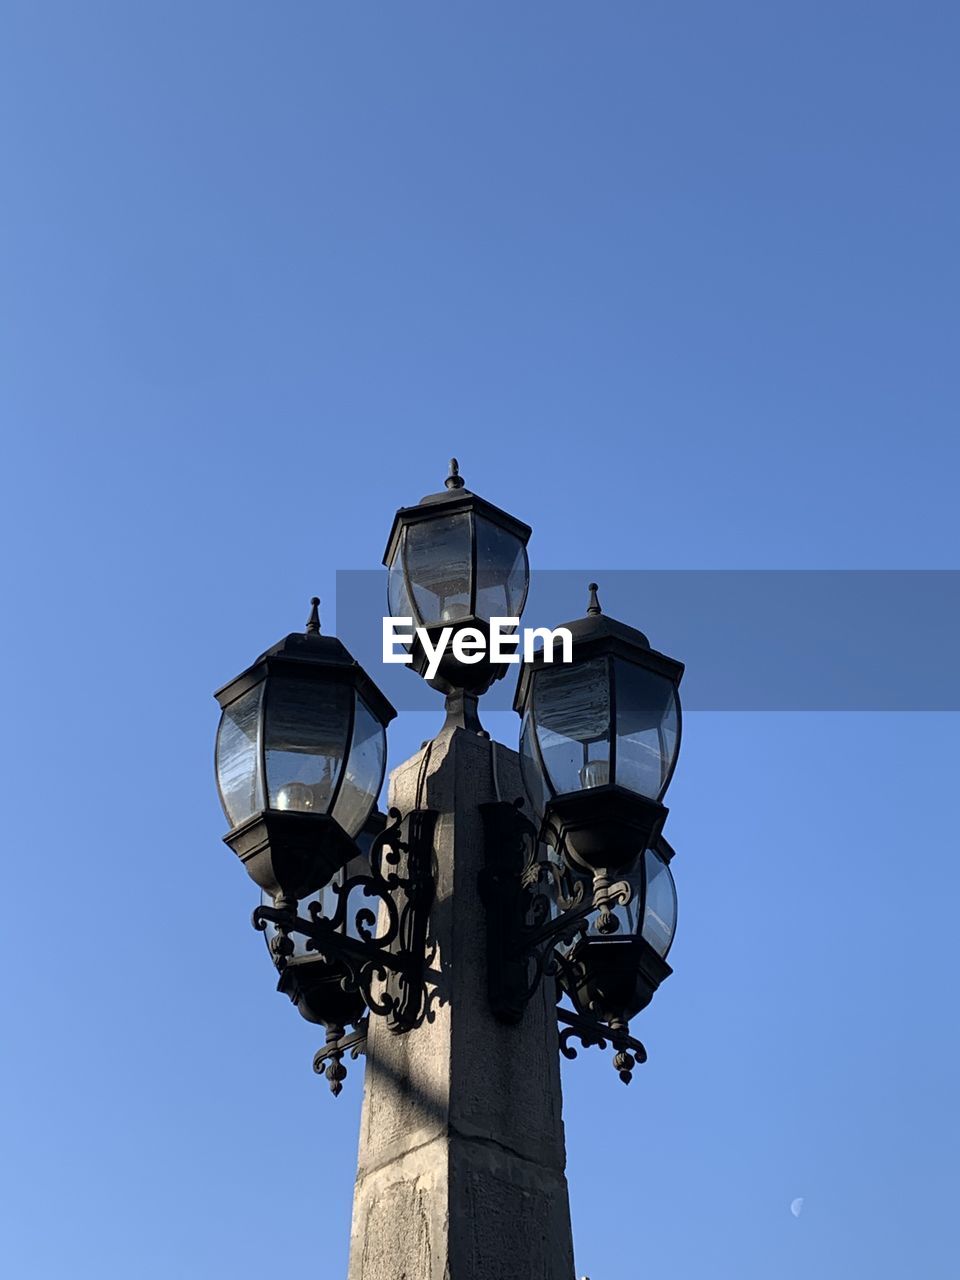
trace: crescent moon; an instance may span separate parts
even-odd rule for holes
[[[790,1212],[795,1218],[799,1218],[803,1207],[804,1201],[804,1197],[800,1197],[793,1200],[790,1205]]]

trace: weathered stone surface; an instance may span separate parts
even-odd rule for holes
[[[350,1280],[573,1280],[573,1261],[564,1150],[554,988],[545,981],[517,1027],[500,1024],[491,1014],[487,1000],[485,919],[477,883],[483,860],[482,802],[521,795],[517,754],[463,729],[447,730],[391,775],[390,803],[406,812],[417,806],[438,810],[435,839],[437,895],[430,923],[438,993],[429,1021],[405,1035],[392,1035],[382,1019],[371,1018],[352,1233]]]

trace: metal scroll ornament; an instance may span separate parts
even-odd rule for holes
[[[419,809],[405,816],[391,808],[387,825],[370,846],[369,869],[331,887],[336,901],[331,915],[324,915],[322,902],[310,902],[307,919],[290,902],[256,907],[251,921],[260,932],[272,924],[276,931],[270,945],[282,985],[295,950],[293,935],[306,938],[306,949],[326,971],[338,975],[341,992],[358,994],[367,1010],[385,1018],[391,1031],[400,1034],[422,1024],[429,1006],[427,928],[435,890],[432,864],[435,811]],[[364,1049],[367,1019],[357,1020],[354,1031],[346,1035],[339,1002],[331,1002],[329,1018],[322,1007],[313,1020],[326,1023],[327,1042],[314,1059],[314,1069],[325,1074],[335,1095],[340,1093],[347,1069],[341,1064],[346,1053],[355,1059]]]
[[[522,799],[511,804],[502,802],[481,805],[485,831],[486,864],[480,878],[480,892],[487,909],[489,997],[495,1015],[505,1022],[517,1022],[542,979],[564,979],[568,949],[587,932],[589,915],[596,913],[595,927],[602,936],[614,933],[619,927],[613,908],[630,904],[633,891],[628,881],[601,881],[590,893],[584,880],[571,876],[562,860],[542,855],[537,826],[522,813]],[[604,1022],[578,1000],[574,982],[562,982],[563,989],[572,991],[573,1011],[558,1006],[561,1054],[570,1059],[578,1055],[570,1041],[577,1038],[583,1047],[615,1048],[614,1066],[624,1083],[630,1083],[634,1066],[647,1060],[644,1045],[629,1035],[626,1024],[618,1021]]]

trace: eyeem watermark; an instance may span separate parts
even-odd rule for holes
[[[410,664],[413,656],[403,648],[418,640],[428,660],[426,679],[434,679],[449,645],[457,662],[469,665],[477,664],[487,659],[491,662],[509,665],[521,662],[521,648],[524,663],[532,661],[535,655],[537,640],[542,641],[544,662],[551,663],[554,659],[554,644],[560,642],[560,660],[564,663],[572,662],[572,634],[565,626],[552,629],[545,627],[525,628],[519,632],[519,617],[496,617],[489,620],[489,638],[480,628],[466,627],[455,631],[453,626],[443,626],[434,644],[426,627],[414,627],[412,617],[383,617],[382,661],[387,664]]]

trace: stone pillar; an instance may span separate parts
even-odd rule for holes
[[[554,983],[544,981],[518,1025],[502,1025],[491,1015],[487,997],[485,918],[477,880],[483,864],[483,831],[479,803],[521,795],[518,754],[469,730],[445,727],[441,734],[391,775],[390,803],[406,813],[418,806],[438,811],[435,841],[437,888],[428,941],[438,949],[432,968],[440,990],[429,1021],[404,1035],[393,1035],[382,1018],[370,1018],[358,1169],[353,1212],[349,1280],[573,1280],[574,1268],[565,1163]]]

